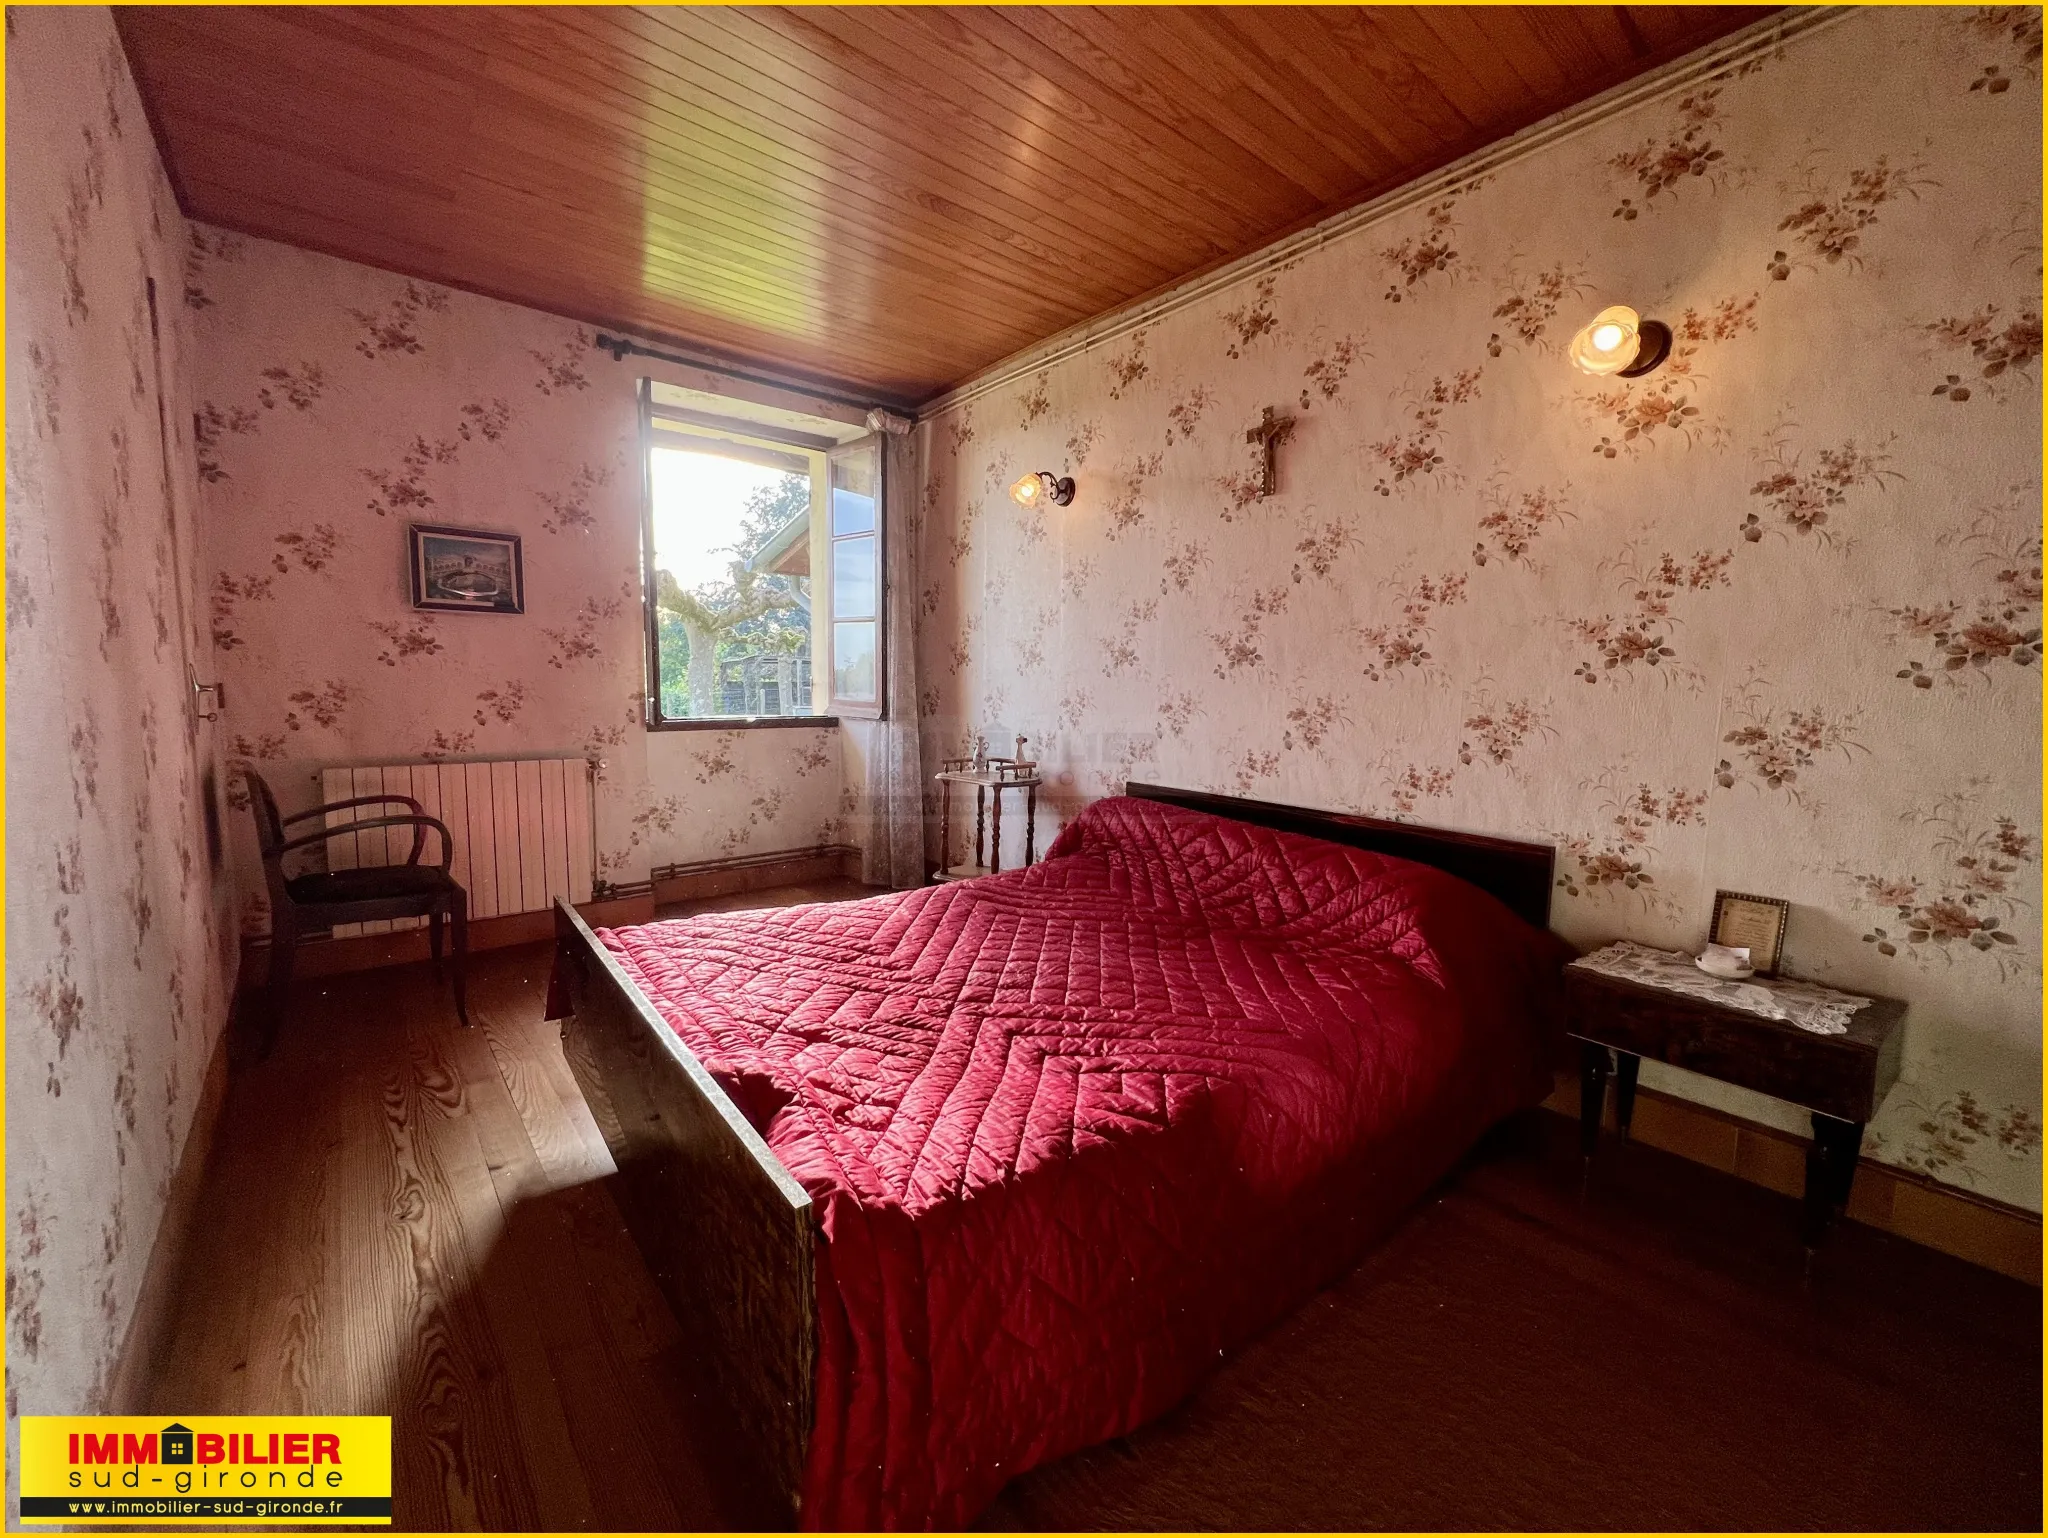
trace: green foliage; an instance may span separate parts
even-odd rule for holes
[[[792,474],[785,476],[773,486],[759,489],[750,494],[744,506],[741,538],[737,551],[743,559],[749,559],[792,519],[808,511],[810,498],[810,483],[807,477]]]
[[[658,647],[661,715],[669,720],[686,719],[691,715],[687,683],[689,644],[687,633],[681,619],[674,614],[663,612],[658,615]]]

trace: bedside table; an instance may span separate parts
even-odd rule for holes
[[[1024,796],[1024,867],[1034,864],[1036,793],[1042,782],[1034,764],[1022,764],[1010,759],[993,759],[983,771],[970,768],[943,770],[932,777],[941,787],[940,865],[928,878],[934,883],[968,879],[1001,871],[1003,792],[1022,791]],[[975,848],[972,862],[956,866],[949,865],[952,791],[954,785],[975,787]],[[989,833],[987,863],[983,864],[984,831]]]
[[[1799,1105],[1810,1112],[1815,1136],[1807,1157],[1802,1235],[1809,1247],[1817,1245],[1833,1218],[1848,1202],[1865,1126],[1899,1075],[1905,1001],[1878,997],[1849,1016],[1846,1032],[1829,1036],[1724,1003],[1572,965],[1564,969],[1568,1033],[1580,1040],[1582,1148],[1589,1159],[1597,1147],[1608,1076],[1615,1077],[1617,1127],[1627,1136],[1641,1060],[1646,1057]],[[1753,979],[1756,985],[1770,989],[1773,979]]]

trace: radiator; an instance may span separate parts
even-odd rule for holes
[[[405,794],[447,825],[454,839],[450,875],[465,888],[471,919],[546,910],[558,896],[579,904],[591,901],[595,863],[593,770],[587,759],[577,756],[487,761],[442,761],[323,769],[319,775],[323,804],[374,794]],[[399,827],[336,837],[326,845],[330,869],[402,863],[409,853],[414,829]],[[423,918],[335,926],[336,938],[421,927]],[[358,807],[328,815],[331,827],[405,808]],[[438,860],[439,838],[429,829],[422,861]]]

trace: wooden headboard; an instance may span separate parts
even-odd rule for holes
[[[1547,929],[1556,855],[1551,846],[1433,828],[1357,815],[1336,813],[1211,793],[1133,782],[1126,785],[1124,794],[1409,860],[1439,868],[1489,893],[1526,921]]]

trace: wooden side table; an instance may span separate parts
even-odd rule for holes
[[[1810,1112],[1815,1136],[1807,1157],[1802,1234],[1809,1248],[1819,1243],[1834,1216],[1847,1205],[1865,1127],[1899,1075],[1906,1002],[1879,996],[1850,1016],[1846,1034],[1824,1035],[1720,1003],[1574,966],[1564,969],[1568,1031],[1580,1041],[1582,1148],[1589,1159],[1597,1147],[1608,1077],[1615,1079],[1617,1127],[1625,1138],[1629,1129],[1641,1059],[1647,1057],[1794,1103]]]
[[[969,879],[1001,870],[1001,827],[1004,791],[1020,790],[1024,793],[1025,842],[1023,866],[1028,867],[1035,861],[1035,794],[1042,781],[1035,773],[1020,774],[1002,767],[999,760],[995,766],[979,772],[970,769],[944,771],[933,777],[941,786],[941,868],[931,874],[934,881]],[[953,787],[968,785],[975,787],[975,842],[972,863],[948,867]],[[983,854],[985,832],[989,848],[985,859]]]

